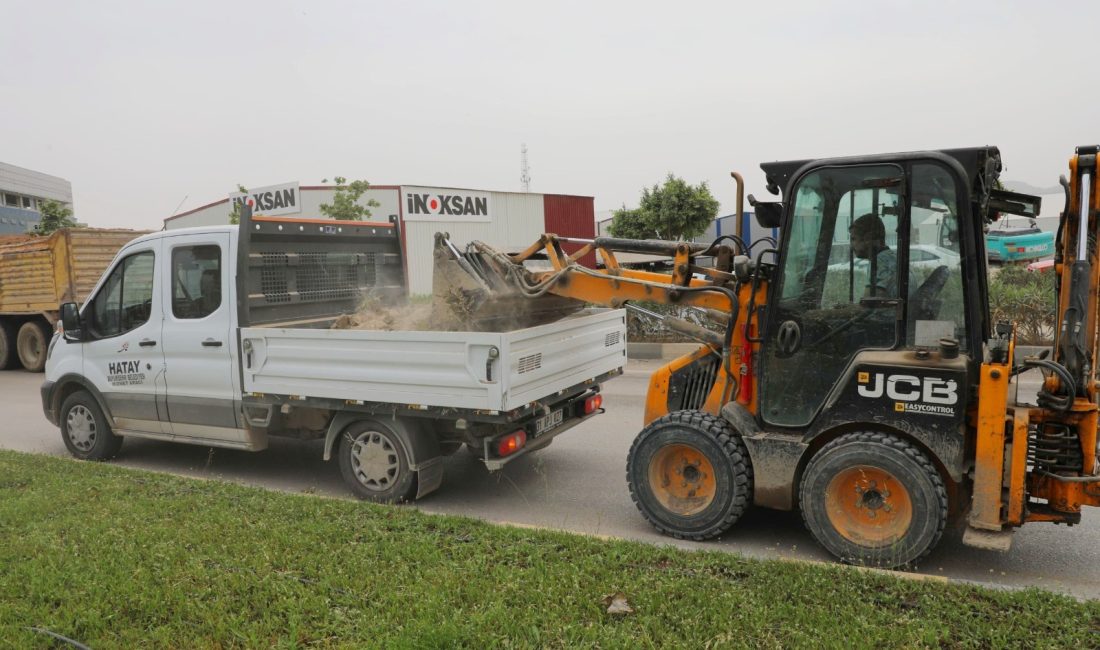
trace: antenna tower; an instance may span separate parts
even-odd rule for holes
[[[524,142],[521,146],[521,183],[524,192],[530,192],[530,169],[528,164],[527,147]]]

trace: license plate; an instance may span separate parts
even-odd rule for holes
[[[535,425],[535,435],[537,436],[561,424],[563,420],[563,410],[557,410],[548,415],[538,419]]]

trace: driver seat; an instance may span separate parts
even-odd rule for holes
[[[935,269],[911,295],[909,300],[910,308],[910,323],[919,320],[935,320],[939,313],[942,303],[941,293],[949,276],[949,268],[944,264]]]

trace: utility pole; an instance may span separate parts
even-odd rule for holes
[[[521,146],[521,176],[520,178],[523,191],[529,193],[530,191],[530,169],[528,164],[527,147],[524,142]]]

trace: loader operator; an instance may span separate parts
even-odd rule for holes
[[[880,218],[871,212],[856,219],[849,228],[852,252],[857,258],[870,260],[868,284],[865,290],[865,296],[892,298],[898,298],[897,254],[885,243],[885,227]]]

